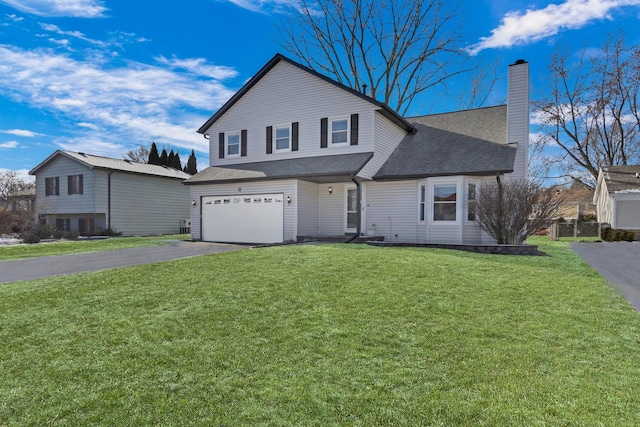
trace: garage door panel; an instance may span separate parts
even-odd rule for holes
[[[202,198],[202,229],[204,241],[254,243],[278,243],[283,242],[284,221],[284,205],[282,192],[269,194],[221,196],[207,196]]]

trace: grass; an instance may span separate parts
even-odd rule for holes
[[[78,253],[95,252],[147,246],[156,246],[170,244],[172,240],[187,240],[192,237],[188,234],[180,234],[176,235],[169,235],[145,237],[122,237],[94,240],[65,240],[46,243],[42,243],[26,245],[12,245],[0,246],[0,261],[9,260]]]
[[[150,265],[1,285],[0,295],[0,425],[252,425],[349,426],[402,425],[485,426],[505,425],[640,426],[640,315],[564,243],[541,240],[536,242],[548,257],[520,257],[476,254],[435,249],[383,248],[353,245],[285,246],[232,252]]]

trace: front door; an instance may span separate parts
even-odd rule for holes
[[[357,190],[355,186],[350,186],[346,188],[345,194],[346,198],[345,203],[346,208],[345,217],[345,233],[356,233],[357,231],[358,212],[357,199]]]

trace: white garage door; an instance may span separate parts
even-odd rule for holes
[[[248,243],[283,243],[284,215],[283,193],[270,194],[221,196],[208,196],[202,198],[202,233],[204,241]]]

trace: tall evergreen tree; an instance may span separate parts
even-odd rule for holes
[[[189,174],[193,175],[197,173],[197,161],[194,150],[192,148],[192,151],[188,159],[187,163],[185,167],[185,172],[189,173]]]
[[[155,142],[152,142],[151,148],[149,153],[148,164],[159,165],[160,163],[160,159],[157,148]]]
[[[163,148],[160,157],[159,165],[163,166],[167,166],[168,164],[168,154],[165,148]]]
[[[176,152],[176,154],[174,158],[174,162],[172,166],[174,168],[178,170],[182,170],[182,165],[180,157],[179,152]]]
[[[168,156],[167,162],[167,166],[172,167],[174,167],[175,154],[172,148]]]

